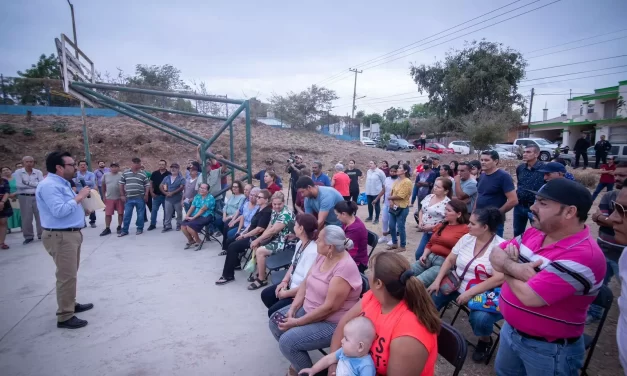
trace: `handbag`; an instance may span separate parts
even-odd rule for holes
[[[472,310],[483,311],[491,313],[500,313],[499,300],[500,302],[501,288],[497,287],[484,292],[477,295],[468,301],[468,307]]]
[[[461,285],[464,278],[469,268],[478,256],[493,242],[494,235],[482,248],[468,263],[465,268],[461,276],[457,276],[456,271],[456,266],[450,269],[442,280],[440,286],[440,293],[444,295],[449,295],[454,291],[458,290]]]
[[[402,208],[397,206],[396,208],[392,207],[391,206],[388,210],[389,214],[396,216],[399,216],[401,213],[405,208]]]
[[[256,254],[254,251],[250,259],[246,264],[244,268],[244,271],[247,273],[252,273],[255,271],[256,267]]]

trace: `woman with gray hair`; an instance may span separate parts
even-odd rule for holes
[[[344,171],[344,167],[341,163],[335,164],[335,170],[336,172],[333,177],[331,182],[331,186],[335,188],[346,201],[350,201],[350,192],[349,188],[350,184],[350,178]]]
[[[281,352],[291,364],[287,375],[297,375],[300,370],[314,366],[307,351],[329,347],[335,328],[342,317],[359,299],[362,287],[362,280],[356,264],[347,251],[354,246],[352,240],[348,239],[340,226],[328,225],[321,231],[316,242],[318,255],[314,264],[301,284],[292,304],[277,311],[270,317],[269,328],[279,343]]]

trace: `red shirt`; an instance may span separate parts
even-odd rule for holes
[[[599,182],[602,183],[615,183],[615,176],[610,174],[602,173],[604,174],[601,174]],[[607,164],[602,164],[600,168],[603,171],[612,171],[616,170],[616,166],[617,165],[613,164],[610,166]]]
[[[340,194],[341,195],[345,197],[350,195],[349,191],[350,179],[350,178],[346,173],[342,172],[337,172],[333,177],[333,181],[335,182],[334,187]]]
[[[281,189],[277,184],[273,182],[272,184],[267,187],[267,189],[272,195],[276,192],[281,191]]]

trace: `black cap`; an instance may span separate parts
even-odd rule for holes
[[[545,199],[551,200],[567,206],[576,206],[579,217],[586,216],[591,208],[593,203],[592,197],[590,191],[581,184],[577,182],[567,179],[555,179],[548,182],[537,191],[527,190],[530,192]]]

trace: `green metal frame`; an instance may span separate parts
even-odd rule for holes
[[[121,114],[134,119],[192,145],[201,145],[200,154],[203,172],[207,170],[207,158],[212,158],[230,167],[231,184],[235,177],[235,170],[241,171],[246,174],[244,178],[252,184],[252,151],[250,108],[249,101],[210,96],[136,88],[108,84],[81,82],[75,81],[70,83],[70,87],[95,103],[114,110]],[[238,109],[227,117],[208,115],[151,106],[133,104],[120,101],[94,90],[128,92],[166,97],[217,102],[229,104],[239,104]],[[148,113],[142,110],[164,112],[224,121],[223,125],[208,139],[200,136]],[[246,167],[240,166],[234,163],[234,131],[233,122],[240,114],[245,110],[246,138]],[[210,152],[209,148],[227,128],[229,129],[230,147],[229,160],[221,158]],[[230,189],[230,185],[219,192],[218,197]],[[206,182],[207,174],[203,173],[203,181]],[[230,175],[227,173],[220,176]]]

